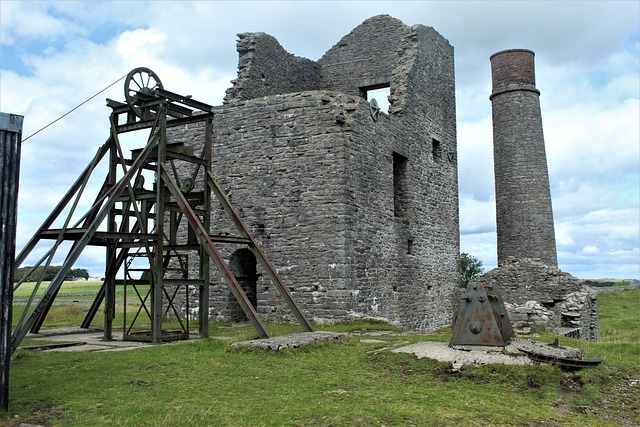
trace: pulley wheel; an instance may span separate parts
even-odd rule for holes
[[[139,67],[130,71],[125,80],[125,96],[127,104],[135,113],[139,117],[141,117],[141,111],[139,99],[139,94],[154,96],[156,89],[162,89],[163,87],[159,77],[151,70],[145,67]]]
[[[187,194],[191,192],[195,186],[195,182],[193,178],[188,177],[183,180],[183,181],[180,186],[180,190],[183,194]]]

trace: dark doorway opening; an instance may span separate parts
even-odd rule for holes
[[[229,266],[233,274],[246,295],[249,301],[256,310],[257,308],[257,282],[258,278],[257,269],[257,262],[255,256],[249,249],[244,248],[238,250],[233,253],[230,259]],[[233,322],[239,322],[248,320],[240,305],[231,293],[230,298],[230,320]]]

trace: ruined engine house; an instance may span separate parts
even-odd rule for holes
[[[453,46],[432,28],[420,25],[408,26],[390,16],[377,16],[365,21],[337,43],[318,61],[297,57],[285,51],[275,38],[263,33],[240,33],[237,48],[239,55],[238,77],[227,91],[223,105],[214,108],[211,170],[309,318],[318,323],[365,317],[380,318],[410,329],[430,330],[450,323],[455,291],[459,285],[459,237],[454,64]],[[250,250],[229,248],[224,255],[259,315],[272,320],[287,320],[290,315],[264,276]],[[224,283],[211,276],[209,318],[241,320],[242,313]],[[197,125],[171,129],[169,139],[197,146],[205,127]],[[370,90],[389,87],[389,111],[382,111],[370,95]],[[211,221],[217,221],[218,211],[213,207]]]

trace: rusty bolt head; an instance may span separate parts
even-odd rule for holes
[[[479,334],[482,330],[482,324],[481,324],[478,322],[472,322],[469,326],[472,333],[477,334]]]

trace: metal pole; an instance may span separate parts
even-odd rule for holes
[[[0,406],[3,411],[8,412],[9,372],[11,353],[12,305],[15,258],[17,203],[19,175],[20,151],[22,136],[23,116],[0,113],[0,183],[1,187],[0,198],[0,299],[1,310],[0,317]]]
[[[160,135],[157,147],[156,192],[155,233],[157,237],[154,253],[152,272],[153,277],[151,293],[152,317],[151,321],[152,337],[152,343],[162,343],[162,337],[163,305],[162,303],[164,271],[164,232],[165,210],[165,186],[161,178],[163,165],[166,160],[166,148],[167,144],[166,127],[166,103],[163,103],[158,113],[160,115],[156,130]]]
[[[209,329],[210,285],[210,261],[203,242],[201,242],[200,253],[200,270],[203,283],[199,289],[199,313],[200,335],[203,338],[209,338]],[[204,190],[204,206],[205,214],[203,226],[207,234],[211,234],[211,197],[212,189],[206,179],[207,171],[211,170],[212,162],[212,150],[213,118],[208,118],[205,123],[205,138],[203,156],[205,160],[205,169],[203,172],[203,177],[205,181]]]

